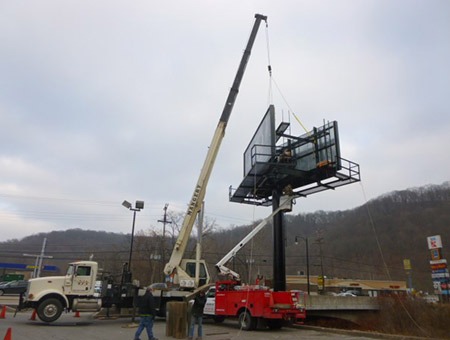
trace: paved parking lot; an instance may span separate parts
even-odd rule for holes
[[[43,323],[39,319],[31,320],[32,311],[18,313],[14,318],[14,309],[8,309],[5,319],[0,319],[0,339],[5,336],[10,327],[12,334],[11,340],[34,339],[73,340],[119,340],[132,339],[138,325],[131,323],[131,318],[116,318],[106,319],[94,318],[93,313],[81,313],[79,318],[73,313],[64,314],[57,322],[49,324]],[[217,340],[248,339],[280,339],[284,340],[299,339],[313,340],[330,339],[346,340],[357,339],[374,339],[360,334],[344,334],[300,328],[284,328],[280,330],[272,331],[267,329],[248,332],[240,330],[236,320],[230,319],[221,324],[216,324],[211,320],[204,320],[204,339]],[[161,340],[175,338],[165,336],[166,324],[164,319],[155,320],[154,335]],[[141,337],[142,340],[148,339],[144,331]]]

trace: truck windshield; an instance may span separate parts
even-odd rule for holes
[[[187,263],[186,266],[186,273],[191,277],[195,277],[196,268],[196,264],[193,262],[191,263]],[[199,277],[202,278],[206,278],[206,272],[205,267],[203,263],[200,263],[200,270]]]

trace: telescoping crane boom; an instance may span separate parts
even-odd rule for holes
[[[194,281],[195,271],[188,270],[187,267],[195,269],[195,260],[183,260],[183,258],[195,220],[199,212],[206,193],[206,189],[214,164],[217,155],[224,136],[226,127],[236,99],[246,66],[250,56],[252,47],[262,19],[267,22],[267,17],[256,13],[254,24],[247,45],[245,49],[236,75],[228,96],[209,148],[199,177],[185,215],[182,226],[172,252],[169,262],[165,265],[164,272],[167,276],[172,277],[173,284],[179,284],[181,288],[185,288],[194,289],[196,285]],[[210,279],[205,263],[201,265],[205,274],[203,280],[203,284],[209,283]],[[189,261],[193,266],[189,266]]]

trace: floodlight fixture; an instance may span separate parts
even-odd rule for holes
[[[143,209],[144,207],[144,201],[141,201],[137,200],[135,204],[135,208],[138,209]]]
[[[124,200],[122,204],[122,205],[128,209],[131,209],[132,205],[131,203],[125,200]]]
[[[276,135],[279,136],[283,135],[286,130],[287,130],[290,125],[290,123],[285,122],[281,122],[279,126],[277,127],[276,131]]]

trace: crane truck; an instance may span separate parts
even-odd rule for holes
[[[253,26],[236,74],[210,145],[202,168],[192,196],[187,208],[185,215],[179,234],[175,243],[169,260],[165,266],[164,271],[169,288],[167,289],[158,289],[158,285],[155,285],[154,294],[158,307],[158,315],[165,316],[165,306],[167,302],[177,300],[182,301],[186,295],[199,287],[210,283],[211,278],[205,261],[196,259],[185,259],[184,256],[195,221],[200,210],[205,197],[207,185],[222,141],[224,137],[226,127],[237,97],[239,89],[251,52],[261,21],[267,22],[267,17],[260,14],[255,14],[255,21]]]
[[[240,62],[238,70],[228,96],[210,145],[200,174],[186,212],[185,217],[169,261],[165,266],[164,271],[171,285],[170,289],[157,288],[161,286],[156,285],[154,291],[158,315],[165,318],[166,312],[166,303],[170,301],[183,301],[187,295],[199,286],[209,284],[210,280],[208,269],[204,260],[185,259],[183,258],[195,221],[200,210],[206,193],[206,189],[225,131],[228,121],[236,100],[239,89],[261,21],[267,21],[267,17],[256,13],[254,24],[247,44]],[[105,293],[97,297],[95,293],[95,283],[99,265],[93,261],[81,261],[71,263],[65,276],[30,279],[27,291],[18,308],[30,307],[36,309],[38,317],[45,322],[51,322],[57,320],[64,310],[94,312],[99,310],[103,307],[109,307],[114,305],[118,307],[132,307],[133,298],[137,293],[138,286],[123,279],[121,284],[113,285],[111,281],[107,283]],[[195,276],[199,278],[196,283]]]
[[[266,21],[267,17],[256,13],[254,24],[246,47],[244,52],[236,75],[228,96],[210,145],[202,168],[191,199],[189,204],[178,236],[173,249],[169,262],[165,265],[164,272],[170,279],[171,283],[180,287],[180,289],[192,290],[198,286],[210,282],[210,277],[205,262],[201,262],[201,274],[199,282],[195,282],[195,266],[196,260],[183,259],[184,254],[196,219],[199,212],[206,193],[207,186],[221,143],[224,137],[226,127],[231,113],[234,106],[239,89],[251,52],[260,24],[262,20]]]
[[[242,330],[253,330],[257,328],[258,324],[263,324],[272,329],[277,329],[282,327],[284,321],[288,321],[294,323],[304,320],[306,317],[304,294],[298,291],[273,291],[266,286],[257,285],[245,285],[241,283],[241,278],[239,274],[225,266],[237,253],[244,246],[260,231],[264,228],[273,216],[282,211],[291,211],[293,196],[283,196],[280,206],[264,219],[229,252],[216,264],[216,268],[224,279],[216,282],[214,287],[209,290],[207,294],[207,301],[204,310],[205,316],[211,317],[217,322],[221,322],[227,317],[236,317]]]

